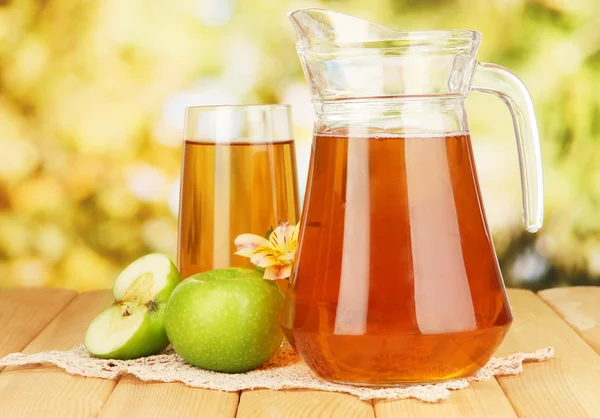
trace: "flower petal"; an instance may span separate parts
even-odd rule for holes
[[[265,238],[258,235],[252,234],[243,234],[239,235],[235,238],[234,243],[237,247],[238,251],[246,249],[251,249],[253,250],[258,247],[263,246],[267,246],[267,247],[271,246],[270,242]]]
[[[253,254],[251,255],[250,260],[254,265],[265,268],[271,266],[275,264],[279,264],[278,258],[276,253],[274,253],[272,249],[267,247],[259,247],[254,250]]]
[[[284,279],[290,277],[292,270],[292,265],[290,264],[283,266],[282,267],[279,271],[279,273],[277,277],[279,279]]]
[[[288,222],[283,222],[274,229],[269,238],[269,240],[272,246],[283,252],[285,251],[286,241],[286,234],[288,227]]]
[[[294,259],[295,255],[295,250],[287,253],[278,257],[279,260],[284,261],[291,261]]]
[[[300,222],[298,222],[293,229],[293,233],[291,239],[293,241],[297,244],[299,235],[300,226]]]
[[[234,254],[237,255],[250,258],[254,252],[255,250],[251,248],[244,248],[246,249],[241,249],[235,252]]]
[[[264,274],[263,279],[270,280],[280,279],[284,279],[289,277],[291,273],[292,267],[291,265],[275,265],[267,268]]]
[[[296,229],[297,231],[298,227],[297,225],[291,225],[293,226],[289,226],[286,231],[286,242],[289,247],[294,240],[294,235],[296,235],[296,240],[297,238],[297,234]]]
[[[278,268],[276,266],[273,266],[266,268],[264,273],[263,278],[265,280],[276,280]]]

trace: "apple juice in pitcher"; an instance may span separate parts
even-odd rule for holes
[[[370,382],[402,374],[407,381],[427,381],[471,374],[484,365],[507,331],[511,318],[491,240],[482,215],[483,210],[468,135],[424,136],[378,135],[359,137],[338,135],[315,135],[310,186],[305,204],[307,208],[302,231],[303,245],[296,268],[294,285],[287,297],[295,302],[295,322],[287,325],[295,346],[321,376],[335,380]]]
[[[513,320],[483,207],[474,161],[465,106],[467,92],[474,90],[498,95],[509,105],[515,126],[522,177],[525,227],[532,233],[540,228],[543,214],[541,159],[537,126],[529,94],[518,78],[501,66],[479,63],[474,59],[482,35],[475,31],[395,31],[354,17],[322,9],[304,9],[289,14],[298,35],[297,48],[315,105],[314,139],[297,252],[281,323],[288,339],[313,371],[323,378],[337,382],[378,385],[392,385],[413,382],[431,382],[470,376],[486,363],[502,341]]]

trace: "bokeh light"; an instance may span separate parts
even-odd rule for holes
[[[487,215],[507,283],[535,289],[564,284],[596,284],[600,282],[600,82],[600,2],[593,0],[398,0],[362,1],[173,0],[169,2],[106,0],[57,0],[50,2],[25,1],[0,3],[0,287],[25,286],[57,286],[83,290],[109,287],[121,267],[145,253],[158,250],[175,258],[182,132],[185,106],[194,105],[261,103],[287,103],[292,105],[301,192],[306,184],[313,115],[310,98],[295,50],[295,36],[285,14],[301,7],[324,7],[358,15],[398,29],[479,29],[484,35],[478,59],[507,66],[522,78],[532,94],[540,123],[546,187],[546,223],[539,234],[527,234],[520,224],[521,198],[518,164],[511,118],[503,103],[495,98],[472,94],[467,103],[477,167]]]

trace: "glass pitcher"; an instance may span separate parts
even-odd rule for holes
[[[390,385],[411,382],[431,382],[470,376],[483,366],[499,346],[513,320],[482,204],[464,104],[469,90],[495,94],[507,103],[514,122],[521,169],[525,228],[532,233],[541,227],[543,212],[542,169],[537,125],[530,96],[520,79],[499,65],[478,63],[475,58],[482,34],[473,30],[400,32],[331,10],[303,9],[289,14],[298,35],[297,50],[310,88],[316,112],[308,182],[301,222],[300,239],[282,321],[287,337],[313,371],[326,380],[357,384]]]

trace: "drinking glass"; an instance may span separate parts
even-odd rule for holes
[[[186,108],[179,218],[178,266],[183,278],[208,270],[233,266],[252,267],[248,259],[235,254],[234,238],[239,234],[251,233],[263,236],[272,228],[285,221],[296,224],[298,216],[298,189],[294,140],[291,131],[291,111],[289,105],[254,105],[228,106],[195,106]]]

